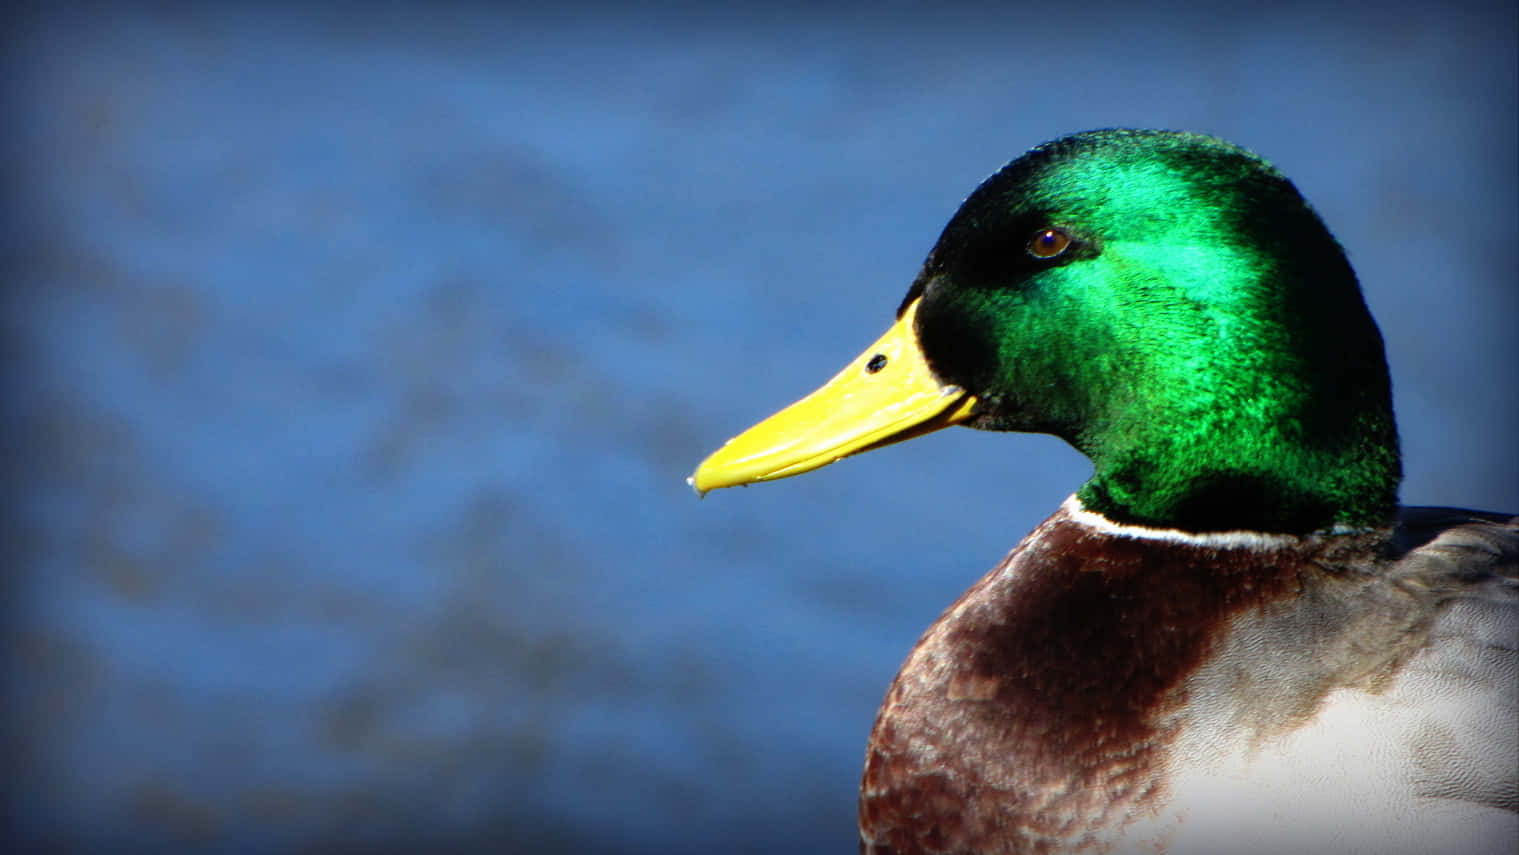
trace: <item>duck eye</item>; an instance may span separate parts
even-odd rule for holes
[[[1028,253],[1036,258],[1045,259],[1054,258],[1064,253],[1071,243],[1071,238],[1067,233],[1059,229],[1050,228],[1037,232],[1030,240],[1027,246]]]

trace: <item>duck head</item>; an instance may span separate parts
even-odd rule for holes
[[[989,430],[1050,432],[1089,456],[1095,473],[1077,494],[1085,507],[1120,522],[1201,531],[1232,530],[1298,532],[1383,525],[1396,506],[1399,458],[1383,344],[1343,250],[1292,184],[1261,157],[1202,134],[1107,129],[1074,135],[1035,148],[991,176],[966,199],[931,250],[886,335],[819,390],[736,437],[702,463],[689,481],[698,492],[800,474],[856,453],[955,424]]]

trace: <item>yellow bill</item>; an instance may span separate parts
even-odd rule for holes
[[[958,386],[941,384],[929,369],[917,340],[913,324],[919,301],[912,302],[893,326],[856,360],[818,390],[728,441],[700,464],[688,482],[700,495],[713,489],[793,476],[825,466],[852,454],[922,435],[969,419],[978,400]]]

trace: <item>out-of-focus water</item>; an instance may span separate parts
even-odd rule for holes
[[[6,686],[13,837],[68,848],[243,852],[384,850],[667,853],[852,851],[854,796],[865,737],[884,687],[921,629],[1084,479],[1086,462],[1053,438],[948,431],[797,479],[696,500],[682,479],[726,437],[813,388],[883,330],[939,228],[980,179],[1031,145],[1070,131],[1121,124],[1214,132],[1264,153],[1291,175],[1347,246],[1389,344],[1412,503],[1519,508],[1519,280],[1516,276],[1516,28],[1513,4],[1222,12],[1148,6],[891,3],[721,13],[676,5],[529,11],[460,4],[432,7],[136,6],[35,10],[17,16],[6,47],[6,324],[12,573]]]

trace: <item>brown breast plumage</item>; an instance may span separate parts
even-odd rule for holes
[[[1321,537],[1226,535],[1200,541],[1128,538],[1091,524],[1091,515],[1069,502],[965,594],[927,631],[905,663],[881,707],[869,744],[860,800],[861,850],[871,854],[1112,852],[1130,822],[1154,813],[1169,799],[1167,773],[1178,729],[1196,724],[1191,695],[1202,692],[1192,679],[1210,657],[1226,654],[1244,661],[1225,692],[1212,692],[1207,715],[1258,736],[1295,726],[1337,685],[1370,685],[1395,670],[1421,642],[1439,598],[1433,586],[1390,584],[1366,559],[1388,549],[1387,532]],[[1325,660],[1323,650],[1346,648],[1325,638],[1354,635],[1356,656]],[[1250,676],[1252,657],[1272,673]],[[1252,638],[1247,651],[1236,639]]]

